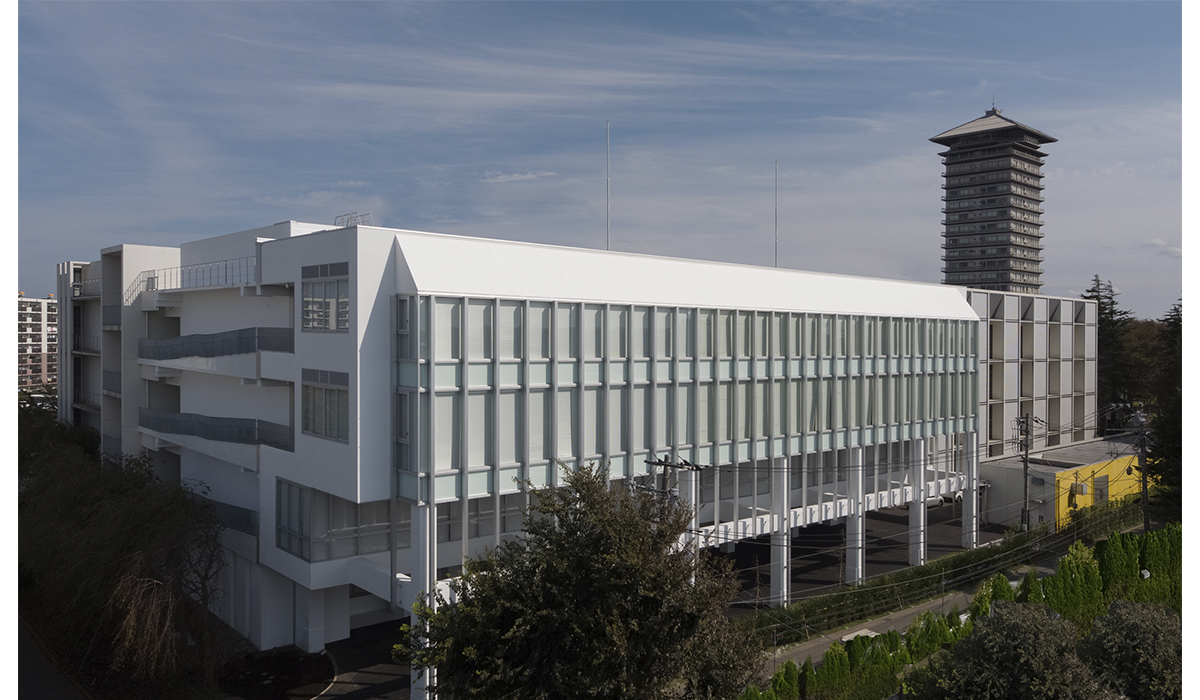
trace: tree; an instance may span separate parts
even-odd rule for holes
[[[1180,522],[1182,513],[1182,306],[1176,303],[1161,321],[1163,328],[1159,341],[1160,372],[1157,379],[1155,412],[1150,424],[1150,439],[1146,469],[1147,475],[1156,485],[1151,498],[1151,511],[1158,519],[1170,522]]]
[[[1042,580],[1042,590],[1046,601],[1054,611],[1075,624],[1081,636],[1089,631],[1093,620],[1104,611],[1104,589],[1099,567],[1091,548],[1078,541],[1071,544],[1067,552],[1058,562],[1055,575]]]
[[[566,473],[564,487],[539,491],[536,506],[525,518],[525,535],[464,563],[462,577],[451,583],[455,603],[435,593],[435,606],[415,605],[412,625],[405,628],[406,642],[395,647],[392,655],[420,670],[436,667],[436,691],[445,698],[580,698],[735,697],[758,673],[761,646],[749,628],[734,624],[722,614],[738,587],[727,566],[703,555],[695,540],[680,544],[692,517],[689,507],[651,492],[611,489],[606,468],[590,465]]]
[[[1111,605],[1107,615],[1096,618],[1090,635],[1078,642],[1078,654],[1103,684],[1132,700],[1168,700],[1182,697],[1182,633],[1180,617],[1167,606],[1137,603],[1116,599]]]
[[[1131,321],[1131,314],[1126,310],[1120,309],[1116,299],[1119,292],[1115,291],[1110,281],[1103,281],[1095,275],[1091,286],[1082,294],[1082,298],[1097,301],[1097,402],[1100,407],[1129,402],[1128,360],[1125,342],[1126,334]]]
[[[1045,602],[1040,581],[1037,576],[1036,567],[1030,566],[1017,591],[1015,597],[1016,602],[1027,603],[1040,604]]]
[[[905,697],[921,700],[1006,700],[1010,698],[1035,698],[1053,700],[1106,700],[1116,697],[1096,683],[1090,670],[1075,653],[1076,629],[1067,621],[1055,618],[1047,606],[995,601],[992,615],[978,618],[971,633],[952,648],[935,654],[925,667],[913,669],[904,680]]]
[[[167,697],[172,684],[195,685],[197,678],[212,681],[225,652],[225,643],[208,609],[216,604],[217,584],[222,567],[221,528],[212,505],[198,494],[157,480],[146,457],[127,457],[117,462],[97,460],[95,433],[57,423],[45,407],[21,405],[19,415],[21,489],[18,502],[22,606],[72,653],[71,663],[106,683],[109,690],[123,697]],[[113,691],[112,685],[127,680],[136,682]]]

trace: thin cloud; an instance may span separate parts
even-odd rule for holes
[[[1159,255],[1170,258],[1182,259],[1182,250],[1180,246],[1171,245],[1161,238],[1152,239],[1145,240],[1138,244],[1138,249],[1147,249],[1155,251],[1157,255]]]
[[[480,179],[479,182],[490,183],[497,183],[534,180],[546,177],[556,177],[557,173],[549,171],[539,171],[533,172],[505,174],[498,171],[487,171],[484,178]]]
[[[368,186],[370,183],[366,181],[356,180],[345,180],[336,182],[333,186],[337,188],[355,188]]]

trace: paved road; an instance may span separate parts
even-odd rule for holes
[[[333,659],[338,674],[329,685],[308,686],[291,691],[288,696],[294,700],[317,698],[321,700],[401,700],[409,698],[410,672],[408,667],[391,662],[390,653],[391,646],[400,641],[399,630],[400,622],[393,621],[353,630],[349,639],[328,644],[325,651]]]
[[[903,633],[921,613],[932,610],[945,614],[950,613],[956,604],[961,613],[967,611],[974,592],[948,591],[945,596],[871,620],[846,626],[836,631],[829,631],[824,636],[814,635],[810,641],[776,649],[771,662],[772,669],[791,660],[799,666],[810,656],[815,664],[819,665],[826,651],[836,641],[868,631],[880,634],[893,630]],[[1059,555],[1050,555],[1035,564],[1038,579],[1055,574],[1054,567]],[[1029,567],[1021,566],[1010,580],[1019,581],[1025,574]]]

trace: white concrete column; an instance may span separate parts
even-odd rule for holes
[[[436,556],[437,547],[436,508],[431,499],[413,508],[411,549],[413,558],[412,593],[414,597],[421,596],[426,604],[436,608],[436,601],[432,594],[435,590],[437,565]],[[427,700],[433,696],[428,693],[427,686],[431,684],[436,672],[436,668],[428,668],[418,679],[414,672],[411,677],[410,692],[410,700]],[[406,600],[406,606],[411,612],[413,605],[413,600]]]
[[[324,592],[319,590],[315,591],[306,588],[298,584],[294,584],[294,619],[294,644],[306,652],[316,653],[324,649],[325,642],[324,627]]]
[[[690,532],[685,534],[685,541],[690,541],[698,537],[695,533],[699,531],[698,519],[699,501],[699,472],[686,469],[678,469],[677,488],[679,496],[682,502],[692,509],[692,519],[689,526]]]
[[[847,481],[849,508],[846,521],[846,584],[858,584],[865,578],[865,499],[863,486],[866,467],[864,463],[864,451],[862,447],[857,447],[850,450],[850,467]]]
[[[924,438],[912,439],[912,459],[910,479],[913,487],[913,500],[909,502],[909,512],[910,566],[923,565],[926,561],[927,511],[926,500],[928,493],[926,473],[926,443]]]
[[[962,512],[962,548],[971,549],[978,547],[979,519],[979,481],[978,458],[978,433],[973,431],[965,434],[964,451],[964,468],[966,479],[966,483],[963,489]]]
[[[790,471],[786,456],[771,460],[771,496],[773,525],[771,537],[771,600],[773,605],[787,605],[790,601],[791,576],[790,525]]]

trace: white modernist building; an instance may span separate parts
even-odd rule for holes
[[[1020,409],[1026,297],[952,287],[357,226],[337,228],[286,222],[171,248],[125,245],[104,249],[98,262],[60,264],[63,339],[101,334],[100,349],[61,343],[62,396],[78,389],[101,394],[97,404],[61,402],[62,418],[96,426],[108,452],[148,450],[164,476],[204,484],[225,521],[228,562],[222,617],[262,649],[290,643],[315,651],[355,627],[404,615],[417,596],[452,577],[465,558],[518,533],[528,489],[555,485],[565,468],[591,461],[608,463],[614,480],[647,479],[653,456],[709,466],[654,475],[660,488],[675,488],[697,510],[692,535],[714,545],[769,534],[776,548],[771,579],[776,602],[789,599],[789,534],[809,524],[846,519],[848,580],[862,579],[866,511],[963,491],[963,545],[977,544],[977,451],[992,444],[991,422],[1009,419],[1005,390],[992,394],[992,362],[1010,379],[1003,353],[1015,352],[1013,400]],[[1082,301],[1034,299],[1030,306],[1031,348],[1038,346],[1038,323],[1059,339],[1057,366],[1078,367],[1061,354],[1077,323],[1094,339],[1094,315]],[[911,508],[912,562],[924,561],[925,508]],[[1088,407],[1073,395],[1054,400],[1067,421]]]

